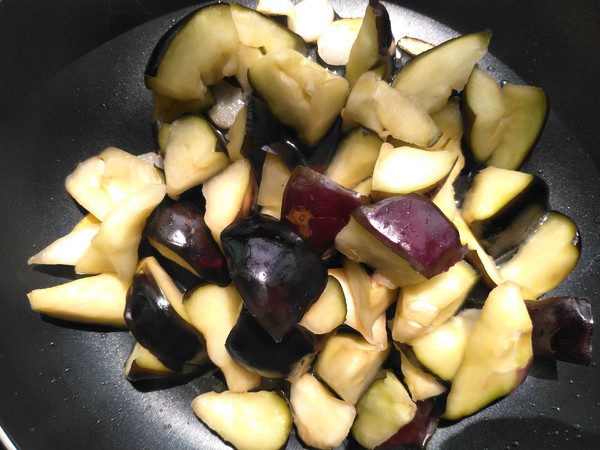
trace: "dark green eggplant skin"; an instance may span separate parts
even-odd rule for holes
[[[281,139],[282,125],[279,121],[272,113],[264,101],[254,95],[250,95],[245,98],[247,114],[245,130],[245,134],[240,151],[243,156],[249,159],[254,170],[256,180],[259,184],[262,176],[262,168],[266,155],[264,147]]]
[[[243,366],[268,378],[282,378],[291,374],[309,358],[315,353],[317,340],[314,334],[299,326],[293,328],[278,342],[259,324],[247,309],[243,309],[237,322],[229,334],[226,341],[226,348],[231,357]]]
[[[546,213],[549,207],[549,190],[547,184],[539,177],[534,175],[531,183],[515,197],[508,202],[494,215],[484,221],[474,221],[470,225],[473,232],[489,255],[498,260],[504,255],[516,249],[538,225]]]
[[[525,303],[532,321],[533,327],[532,339],[534,356],[549,359],[553,359],[583,365],[589,365],[591,361],[592,351],[593,318],[591,305],[588,299],[580,297],[561,296],[548,298],[541,300],[526,300]]]
[[[226,228],[221,235],[221,241],[228,265],[232,281],[238,290],[245,304],[261,326],[278,342],[296,325],[311,305],[316,301],[323,291],[327,282],[327,270],[321,258],[309,244],[279,221],[267,216],[256,214]]]
[[[159,66],[162,61],[163,57],[172,41],[178,33],[190,20],[202,8],[198,8],[181,19],[170,28],[167,31],[159,40],[154,48],[148,61],[144,73],[145,77],[154,77],[157,75]]]
[[[226,260],[204,220],[204,211],[191,201],[181,200],[174,202],[167,200],[159,205],[153,212],[147,222],[144,233],[148,237],[160,243],[174,252],[187,262],[202,278],[221,286],[229,285],[230,281]]]
[[[181,374],[188,374],[202,371],[210,364],[206,348],[206,342],[203,335],[177,313],[160,287],[153,274],[142,266],[135,276],[127,293],[124,317],[128,328],[139,343],[148,349],[167,367]]]

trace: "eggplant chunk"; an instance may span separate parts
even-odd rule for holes
[[[411,399],[408,392],[391,370],[385,370],[383,378],[374,381],[363,395],[357,405],[357,418],[352,427],[352,435],[365,448],[372,449],[383,443],[393,436],[404,426],[411,422],[416,412],[417,406]]]
[[[343,399],[349,403],[355,405],[377,375],[390,352],[390,345],[383,349],[369,343],[361,336],[348,333],[339,332],[327,340],[324,347],[318,354],[314,369],[315,375],[332,389]]]
[[[28,295],[31,307],[34,311],[61,319],[78,322],[120,327],[124,327],[123,312],[125,308],[126,295],[128,284],[110,272],[78,279],[59,285],[47,288],[33,290]]]
[[[96,156],[89,158],[78,164],[77,168],[65,179],[65,186],[70,195],[84,208],[102,221],[114,207],[125,198],[141,189],[147,184],[164,184],[164,175],[153,165],[123,150],[113,147],[108,147]]]
[[[444,414],[445,418],[455,420],[474,413],[483,408],[493,401],[507,395],[517,388],[525,378],[533,358],[532,341],[532,323],[526,308],[519,286],[511,282],[506,282],[492,290],[486,300],[467,342],[462,361],[453,379]]]
[[[467,130],[466,137],[472,154],[475,160],[496,167],[515,170],[521,165],[535,144],[544,126],[548,110],[547,98],[543,90],[538,87],[505,83],[501,87],[497,81],[480,68],[475,67],[463,92],[464,106]]]
[[[156,208],[148,219],[144,233],[151,245],[155,247],[162,255],[203,278],[220,286],[224,286],[230,283],[229,275],[225,259],[205,222],[202,210],[194,202],[183,200],[175,202],[164,202]]]
[[[146,85],[153,91],[166,97],[182,101],[205,99],[208,86],[215,84],[226,76],[235,74],[239,42],[237,31],[231,15],[230,6],[226,4],[216,4],[201,8],[187,17],[169,31],[158,43],[150,59],[146,72]]]
[[[170,125],[168,138],[166,144],[164,160],[167,193],[171,198],[176,199],[184,192],[203,183],[222,170],[229,164],[230,160],[220,144],[216,133],[207,120],[199,116],[188,115],[177,120]]]
[[[208,354],[212,362],[220,368],[225,378],[229,391],[242,392],[258,387],[261,378],[256,372],[247,370],[235,361],[227,351],[226,342],[228,336],[238,320],[242,306],[242,299],[233,285],[222,287],[211,284],[204,284],[185,294],[183,304],[191,323],[205,336]]]
[[[445,105],[453,90],[462,91],[476,63],[486,53],[491,37],[491,32],[485,31],[461,36],[447,41],[415,57],[401,69],[393,83],[395,89],[415,98],[417,103],[429,113],[439,111]]]
[[[336,237],[336,247],[350,259],[370,265],[384,278],[388,280],[391,286],[408,286],[422,281],[445,271],[462,259],[467,252],[467,248],[460,242],[458,232],[454,226],[428,198],[419,194],[410,194],[392,197],[367,206],[357,208],[352,214],[351,220]]]
[[[385,7],[378,1],[370,1],[366,8],[365,13],[356,38],[349,53],[345,76],[352,87],[364,72],[371,71],[375,72],[384,80],[389,80],[393,72],[395,56],[395,43],[389,15]]]
[[[312,375],[307,373],[292,382],[290,392],[290,402],[294,420],[299,436],[305,444],[312,448],[325,449],[335,448],[342,444],[349,432],[356,415],[356,411],[354,406],[336,397],[316,378]]]
[[[319,298],[327,283],[327,271],[321,259],[308,243],[280,222],[266,216],[255,215],[227,227],[221,234],[221,241],[227,260],[231,278],[246,305],[258,322],[276,341],[280,341],[300,320],[309,307]]]
[[[393,89],[374,72],[368,71],[361,75],[352,88],[344,112],[344,120],[355,121],[378,134],[382,141],[391,136],[397,139],[422,147],[431,147],[440,139],[442,132],[437,126],[426,110],[413,101],[411,97]]]
[[[549,191],[546,183],[536,175],[488,166],[475,176],[462,204],[462,216],[469,225],[473,233],[487,253],[493,258],[500,258],[505,254],[515,249],[537,227],[547,211]]]
[[[248,76],[251,84],[256,91],[265,101],[275,116],[283,123],[293,128],[298,134],[301,141],[308,146],[314,146],[323,138],[338,116],[344,106],[349,93],[349,85],[345,79],[333,74],[296,51],[288,49],[273,52],[266,55],[254,64],[249,70]]]
[[[576,265],[580,256],[581,247],[579,231],[575,223],[567,216],[556,211],[549,211],[543,218],[541,223],[536,229],[519,247],[516,252],[511,258],[499,265],[499,274],[505,280],[513,281],[521,286],[523,290],[523,297],[528,300],[535,299],[555,288],[569,275]]]
[[[127,292],[127,300],[124,314],[125,320],[129,329],[138,342],[153,353],[166,367],[182,374],[198,372],[207,366],[209,362],[204,336],[187,321],[187,315],[182,304],[182,295],[168,275],[153,257],[148,257],[141,261],[132,283]]]
[[[268,332],[264,330],[248,311],[244,309],[227,337],[225,345],[232,358],[247,369],[269,378],[294,377],[304,372],[310,363],[315,352],[316,337],[310,332],[300,327],[295,327],[285,334],[280,341],[276,342]]]
[[[292,428],[292,419],[290,409],[285,399],[276,392],[266,391],[237,393],[229,391],[219,392],[207,392],[200,395],[192,401],[192,408],[199,419],[218,434],[221,438],[230,443],[238,450],[278,450],[284,447]]]
[[[592,352],[592,344],[593,318],[591,304],[586,298],[574,297],[554,297],[541,300],[526,300],[526,305],[533,324],[533,352],[536,357],[549,358],[578,364],[587,365],[591,362]]]

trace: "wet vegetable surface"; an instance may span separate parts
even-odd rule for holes
[[[18,81],[5,71],[1,75],[13,88],[2,94],[10,97],[0,127],[14,151],[6,152],[2,168],[6,185],[2,188],[4,206],[21,214],[13,214],[5,229],[3,275],[3,311],[0,332],[3,366],[12,368],[0,374],[0,421],[19,445],[28,448],[42,445],[133,448],[193,443],[204,448],[222,448],[222,444],[208,434],[199,436],[196,428],[187,424],[195,420],[188,408],[189,387],[139,394],[121,377],[121,365],[132,343],[124,334],[95,329],[90,334],[68,324],[56,328],[54,321],[41,322],[23,301],[26,290],[50,282],[44,272],[22,270],[33,246],[42,246],[49,234],[57,235],[75,221],[79,213],[64,193],[55,197],[73,164],[116,138],[125,147],[145,150],[153,144],[147,125],[149,103],[138,76],[149,53],[141,56],[140,47],[149,51],[170,20],[166,18],[97,49],[49,82],[45,78],[103,42],[137,24],[175,8],[192,5],[188,2],[155,2],[145,3],[146,9],[127,1],[116,10],[99,1],[84,13],[77,7],[47,11],[47,24],[75,47],[70,50],[49,40],[23,38],[28,27],[17,28],[27,22],[28,4],[3,1],[0,8],[12,34],[3,46],[13,46],[1,55],[15,61],[26,50],[39,47],[40,59],[16,62],[16,67],[32,64]],[[600,156],[584,156],[597,151],[597,137],[586,124],[598,122],[587,98],[595,98],[586,82],[595,78],[572,70],[574,66],[597,73],[597,58],[583,45],[599,18],[592,2],[576,11],[566,5],[549,17],[546,4],[534,2],[524,6],[527,14],[519,14],[518,3],[491,2],[482,9],[472,3],[406,2],[441,22],[465,32],[487,26],[494,30],[497,41],[491,52],[523,77],[548,87],[555,113],[550,118],[542,144],[545,152],[537,152],[525,167],[532,172],[540,171],[554,189],[553,207],[570,211],[581,225],[585,252],[576,272],[561,289],[562,293],[588,295],[597,309],[598,281],[590,275],[598,273],[597,247],[598,171],[593,164]],[[584,369],[563,364],[538,363],[518,395],[457,426],[444,429],[431,444],[435,447],[471,446],[504,448],[516,441],[523,445],[591,446],[597,433],[598,366]],[[561,37],[555,30],[577,22],[578,26],[567,28],[581,37],[565,43],[564,64],[556,65],[556,53],[538,51]],[[424,39],[448,32],[434,23],[425,22]],[[142,426],[145,443],[130,438],[132,429]],[[83,433],[64,433],[76,419]],[[581,94],[565,99],[565,86]],[[498,71],[514,77],[495,61],[490,62]],[[219,382],[202,378],[208,389]],[[56,269],[51,272],[68,277],[70,272]],[[53,26],[64,19],[73,26]],[[94,411],[97,404],[103,412],[101,419]],[[522,26],[528,20],[536,21],[533,27]],[[23,236],[29,236],[31,244],[25,244]],[[13,92],[30,92],[16,97]],[[515,27],[510,33],[501,27]]]

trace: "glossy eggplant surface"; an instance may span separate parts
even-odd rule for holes
[[[31,310],[26,292],[74,278],[72,270],[61,266],[29,267],[26,259],[73,227],[82,213],[64,189],[64,180],[78,162],[111,145],[139,154],[157,149],[152,132],[152,98],[144,83],[144,70],[155,45],[170,26],[203,3],[189,0],[110,0],[43,2],[35,0],[5,0],[0,3],[0,106],[2,227],[0,273],[0,447],[30,449],[52,448],[121,449],[223,449],[228,447],[196,418],[189,403],[201,392],[223,389],[223,380],[210,372],[186,384],[134,384],[125,379],[123,367],[134,342],[131,335],[121,330],[75,324],[45,317]],[[576,268],[564,283],[546,296],[587,297],[596,316],[600,310],[600,140],[598,136],[600,85],[599,76],[600,8],[597,0],[565,1],[469,0],[404,0],[384,3],[390,13],[395,37],[412,36],[437,44],[455,35],[491,29],[493,36],[488,54],[481,64],[499,79],[544,87],[551,106],[543,134],[522,170],[539,175],[549,186],[551,208],[568,214],[579,227],[583,253]],[[429,444],[430,449],[596,448],[600,433],[600,365],[597,351],[588,366],[535,358],[527,379],[512,395],[459,422],[443,421]],[[367,1],[331,0],[336,12],[345,17],[362,15]],[[293,432],[286,449],[304,448]],[[592,346],[600,350],[599,333],[594,333]],[[353,448],[348,440],[340,448]]]

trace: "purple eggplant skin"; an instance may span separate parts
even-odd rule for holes
[[[375,448],[375,450],[396,450],[402,448],[417,448],[422,449],[426,448],[427,444],[437,429],[440,419],[441,413],[441,409],[438,403],[435,399],[427,399],[416,402],[417,408],[414,418],[407,424],[398,430],[399,431],[386,441]]]
[[[282,338],[280,342],[276,342],[261,326],[247,309],[243,309],[237,322],[229,334],[226,341],[226,348],[231,357],[243,366],[268,378],[281,378],[289,375],[315,353],[317,340],[315,335],[302,327],[296,326]]]
[[[180,374],[189,374],[203,371],[210,365],[204,336],[176,312],[151,272],[142,268],[134,277],[127,294],[124,316],[128,328],[139,343],[148,349],[167,367]]]
[[[221,234],[221,241],[228,265],[231,278],[245,304],[260,325],[278,342],[297,324],[308,309],[319,298],[327,283],[327,270],[321,258],[309,244],[279,221],[268,216],[256,214],[227,227]]]
[[[240,152],[244,157],[249,159],[252,165],[257,183],[260,183],[262,175],[262,169],[266,154],[263,147],[280,140],[283,126],[279,121],[272,113],[264,101],[253,95],[245,96],[245,102],[247,110],[245,133]]]
[[[529,300],[525,302],[534,327],[532,336],[534,356],[558,360],[583,365],[589,365],[592,357],[592,347],[593,317],[591,305],[587,298],[564,296],[548,298],[541,300]]]
[[[156,208],[148,219],[144,232],[145,236],[154,240],[173,251],[189,264],[202,278],[221,286],[227,286],[230,282],[229,274],[225,258],[204,220],[204,213],[197,205],[189,201],[180,200],[175,202],[165,201]]]
[[[460,237],[456,228],[430,199],[421,194],[413,193],[411,194],[394,196],[369,205],[359,207],[352,212],[352,216],[369,232],[395,253],[407,261],[414,270],[429,278],[446,271],[453,265],[463,259],[468,252],[467,246],[461,244]]]

